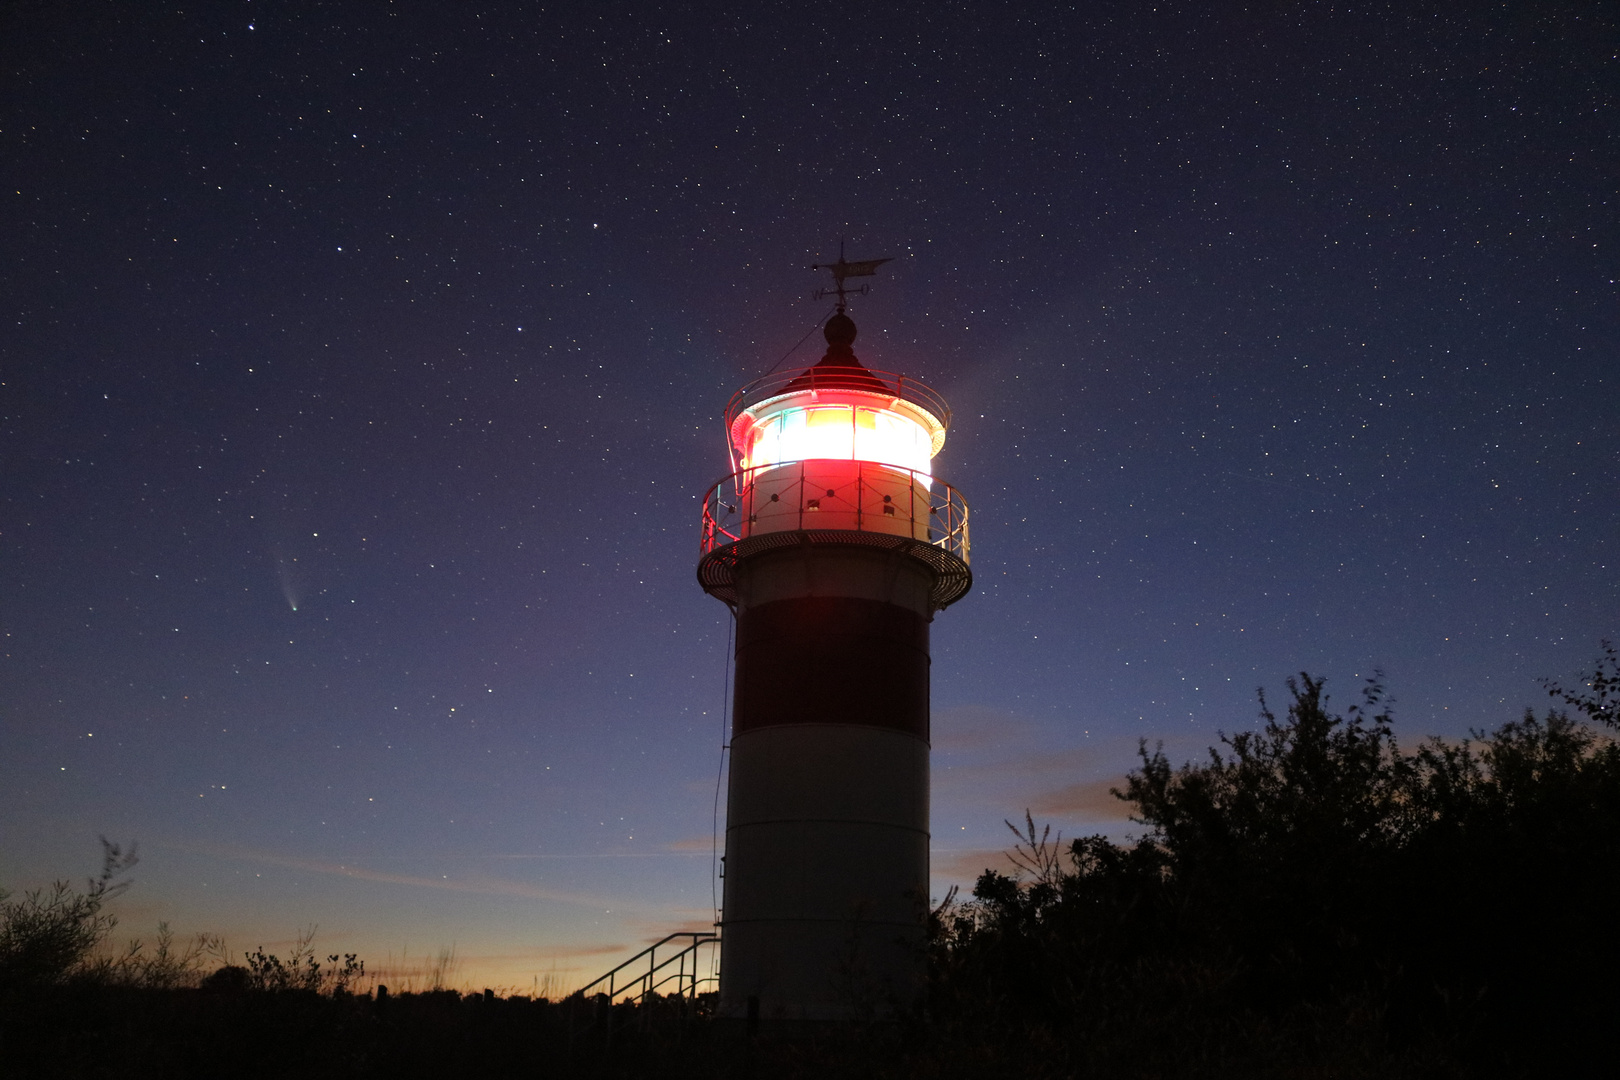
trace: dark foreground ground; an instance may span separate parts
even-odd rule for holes
[[[1391,1037],[1387,1016],[1351,1001],[1336,1007],[1302,1006],[1265,1015],[1244,1011],[1188,972],[1184,1000],[1158,1017],[1121,1016],[1096,1026],[1079,1042],[1048,1026],[929,1024],[915,1018],[872,1025],[755,1033],[709,1020],[676,1001],[614,1008],[610,1033],[605,1002],[486,998],[447,991],[389,997],[328,996],[306,991],[242,992],[62,986],[7,1005],[0,1033],[0,1073],[7,1077],[256,1078],[600,1077],[735,1078],[862,1077],[1350,1077],[1605,1076],[1609,1055],[1598,1046],[1550,1045],[1544,1066],[1495,1054],[1487,1032],[1477,1040]]]

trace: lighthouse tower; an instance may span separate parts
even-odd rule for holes
[[[932,473],[931,460],[944,443],[950,415],[943,399],[916,380],[864,367],[853,351],[857,329],[846,310],[847,278],[870,275],[883,260],[847,263],[842,256],[832,270],[838,307],[823,328],[828,350],[817,365],[753,382],[733,396],[725,415],[735,471],[706,494],[699,582],[736,614],[735,682],[726,835],[719,1015],[774,1020],[832,1020],[911,1000],[919,988],[929,863],[929,627],[934,614],[968,593],[970,582],[966,502]]]

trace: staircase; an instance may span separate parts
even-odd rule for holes
[[[719,935],[713,932],[676,932],[660,940],[575,992],[574,997],[586,999],[596,994],[605,994],[610,1002],[627,1001],[640,1006],[652,994],[659,993],[666,997],[675,996],[695,1005],[701,988],[718,982],[715,975],[700,973],[701,951],[719,947]]]

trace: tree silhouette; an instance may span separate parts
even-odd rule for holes
[[[1141,764],[1115,794],[1131,803],[1144,834],[1123,845],[1096,835],[1071,842],[1059,867],[1044,832],[1026,815],[1011,875],[986,870],[970,899],[939,915],[934,1013],[993,1042],[1044,1031],[1065,1051],[1065,1068],[1173,1072],[1214,1053],[1232,1070],[1340,1067],[1353,1058],[1375,1072],[1584,1068],[1597,1060],[1608,1018],[1620,1001],[1610,978],[1620,952],[1605,929],[1620,898],[1620,745],[1558,712],[1523,718],[1455,744],[1433,739],[1403,753],[1378,679],[1342,717],[1330,712],[1323,681],[1304,673],[1288,683],[1287,713],[1280,718],[1261,695],[1260,729],[1222,737],[1204,760],[1175,767],[1159,748],[1141,747]],[[1614,650],[1609,645],[1585,696],[1555,691],[1591,719],[1609,722],[1617,688]],[[1153,1033],[1178,1031],[1170,1044]]]

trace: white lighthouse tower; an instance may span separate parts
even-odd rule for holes
[[[884,260],[848,263],[841,257],[832,270],[838,305],[824,329],[828,352],[815,366],[753,382],[733,396],[725,415],[736,471],[709,491],[705,502],[699,583],[736,612],[735,685],[727,816],[719,1014],[736,1019],[831,1020],[912,1000],[919,988],[929,876],[929,628],[933,615],[969,591],[967,505],[952,488],[933,476],[931,459],[943,447],[950,416],[943,398],[913,379],[864,367],[851,348],[858,332],[846,309],[848,277],[871,275]]]

